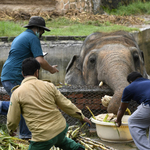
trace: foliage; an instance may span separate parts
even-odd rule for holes
[[[21,139],[16,138],[18,137],[13,137],[9,136],[6,126],[7,125],[1,124],[0,125],[0,150],[27,150],[29,145],[28,141],[23,140]]]
[[[137,15],[142,14],[140,15],[145,14],[150,14],[150,8],[149,10],[150,6],[150,2],[146,2],[144,3],[140,1],[136,1],[138,2],[131,3],[128,5],[127,6],[123,5],[118,5],[120,6],[116,9],[113,9],[111,10],[107,8],[103,8],[107,13],[115,15],[122,15],[120,16],[126,15],[124,16],[129,15]]]

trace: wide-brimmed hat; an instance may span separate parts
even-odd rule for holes
[[[28,25],[25,25],[24,28],[26,28],[34,26],[42,28],[47,31],[52,31],[46,27],[45,22],[45,21],[42,17],[38,16],[34,16],[30,18]]]

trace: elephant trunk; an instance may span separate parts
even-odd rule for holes
[[[118,109],[120,105],[123,91],[125,87],[129,84],[126,79],[126,78],[125,74],[124,76],[119,75],[118,77],[116,74],[114,80],[112,77],[113,82],[112,80],[111,84],[106,83],[111,87],[109,88],[113,89],[114,93],[113,97],[112,98],[109,103],[108,107],[107,108],[108,113],[112,113],[117,114]]]
[[[108,113],[112,113],[117,114],[118,109],[120,105],[123,91],[126,86],[130,84],[127,81],[127,75],[131,72],[135,70],[133,66],[132,68],[129,64],[131,64],[132,58],[131,60],[127,59],[124,57],[118,61],[118,58],[120,57],[113,58],[110,56],[109,58],[111,59],[111,63],[109,63],[109,68],[107,67],[108,65],[109,60],[107,58],[107,62],[103,61],[104,62],[103,66],[104,66],[102,71],[101,69],[99,76],[104,78],[99,78],[99,81],[104,81],[114,92],[114,94],[112,98],[109,103],[108,107],[107,108]]]
[[[115,91],[115,92],[112,98],[109,103],[108,108],[107,106],[107,111],[108,113],[112,113],[117,114],[119,106],[120,106],[122,94],[123,90],[118,90],[120,91]]]

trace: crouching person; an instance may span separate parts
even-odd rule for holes
[[[64,150],[84,150],[85,148],[81,145],[73,140],[65,136],[68,130],[68,126],[65,119],[61,113],[58,108],[59,108],[66,113],[71,116],[85,122],[91,124],[90,120],[84,116],[80,110],[68,99],[64,96],[60,92],[51,82],[43,81],[38,79],[40,66],[39,62],[34,58],[28,58],[23,61],[22,66],[22,72],[24,79],[19,87],[14,90],[10,100],[10,104],[7,116],[7,127],[11,136],[19,124],[21,113],[25,119],[27,125],[32,134],[32,138],[29,146],[29,150],[48,150],[54,145]]]

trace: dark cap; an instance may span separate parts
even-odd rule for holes
[[[38,16],[34,16],[30,18],[29,23],[29,24],[24,26],[24,28],[26,28],[34,26],[42,28],[47,31],[50,31],[50,29],[48,29],[45,25],[45,21],[42,17]]]

